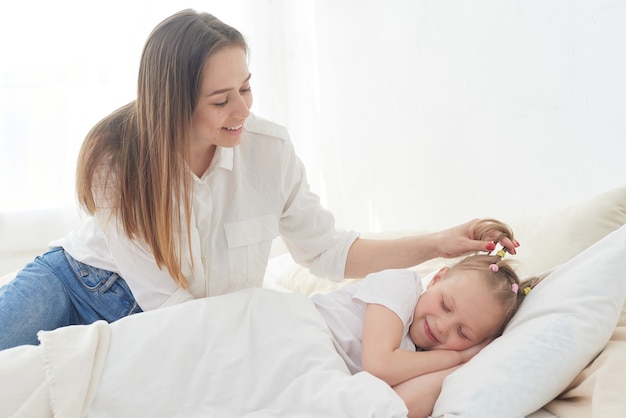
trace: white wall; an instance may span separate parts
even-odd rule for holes
[[[73,196],[73,173],[77,150],[88,128],[105,114],[133,97],[139,52],[148,33],[159,20],[179,9],[192,6],[212,13],[240,29],[250,42],[255,103],[253,111],[287,125],[306,165],[312,185],[343,226],[360,230],[417,229],[446,227],[479,216],[495,216],[505,220],[564,206],[626,182],[626,85],[626,2],[605,0],[479,1],[262,0],[110,2],[97,6],[70,0],[48,2],[41,0],[0,5],[0,13],[13,23],[1,30],[4,55],[0,78],[0,272],[21,266],[26,258],[79,222]],[[46,87],[44,96],[35,96],[35,87]]]
[[[507,219],[566,205],[624,183],[626,179],[626,2],[561,0],[557,1],[390,1],[314,1],[314,31],[308,41],[292,47],[295,72],[294,83],[309,93],[289,101],[289,114],[309,114],[311,124],[289,124],[293,137],[311,167],[319,163],[320,173],[310,169],[313,183],[326,192],[326,201],[342,224],[359,229],[391,229],[448,226],[475,216],[495,216]],[[308,27],[305,18],[294,29]],[[318,65],[314,75],[309,64]],[[315,102],[317,112],[309,112]],[[305,68],[295,67],[301,61]]]

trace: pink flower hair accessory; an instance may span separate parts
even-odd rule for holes
[[[493,263],[494,264],[490,264],[489,267],[490,268],[492,272],[498,272],[499,270],[499,268],[497,264]]]

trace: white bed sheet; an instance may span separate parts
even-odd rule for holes
[[[14,390],[0,394],[0,416],[10,416],[18,410],[25,416],[50,416],[53,410],[58,417],[83,416],[94,418],[117,416],[149,416],[155,418],[215,416],[226,418],[296,417],[406,417],[405,403],[384,382],[367,373],[350,374],[341,358],[335,351],[329,331],[310,300],[304,296],[261,289],[251,289],[222,296],[189,302],[178,306],[132,316],[111,324],[99,322],[89,326],[68,327],[40,334],[41,346],[20,347],[0,352],[0,382],[3,388],[12,385]]]

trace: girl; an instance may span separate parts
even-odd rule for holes
[[[312,299],[331,330],[336,347],[353,374],[364,370],[382,379],[395,389],[409,407],[410,417],[430,416],[444,378],[462,364],[470,359],[492,340],[499,336],[530,290],[539,282],[540,278],[530,278],[521,283],[509,260],[503,260],[504,250],[500,250],[496,255],[471,255],[450,267],[444,267],[435,273],[424,291],[419,277],[413,270],[388,270],[368,275],[364,280],[330,293],[313,295]],[[492,220],[480,223],[478,230],[496,229],[513,239],[512,231],[505,225]]]

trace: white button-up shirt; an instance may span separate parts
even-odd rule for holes
[[[280,234],[295,261],[309,268],[315,275],[336,280],[343,279],[348,250],[358,236],[356,232],[336,229],[333,215],[320,205],[319,197],[310,191],[302,162],[296,155],[286,129],[279,125],[252,115],[247,119],[241,143],[233,148],[218,148],[209,169],[201,178],[194,177],[190,248],[184,247],[182,270],[188,281],[187,289],[179,288],[166,269],[158,268],[149,247],[143,243],[131,240],[116,226],[117,222],[104,213],[89,218],[82,227],[50,245],[60,245],[75,259],[86,264],[118,273],[128,284],[136,300],[144,311],[171,305],[192,299],[222,294],[244,288],[262,285],[273,239]],[[185,230],[181,241],[185,246],[188,241]]]

